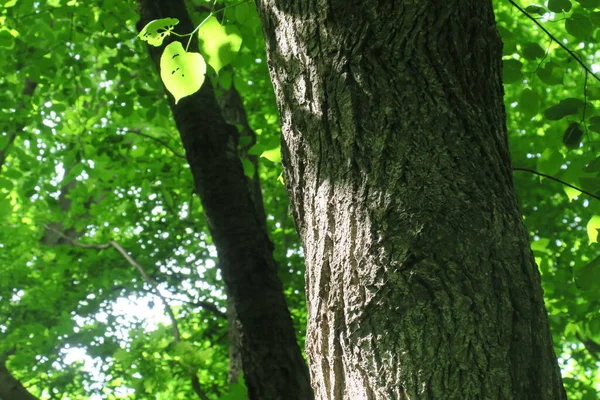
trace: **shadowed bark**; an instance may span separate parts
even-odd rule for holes
[[[183,143],[194,180],[195,189],[200,198],[219,257],[219,263],[228,293],[234,304],[240,323],[244,376],[251,399],[312,399],[312,390],[309,383],[308,373],[297,342],[272,254],[272,246],[253,200],[238,154],[236,128],[226,123],[214,95],[212,86],[208,81],[196,94],[182,99],[176,106],[170,96],[170,105]],[[144,0],[140,2],[141,27],[151,20],[168,17],[178,18],[180,22],[174,29],[179,33],[189,33],[194,29],[183,1]],[[162,48],[150,48],[150,55],[158,68]],[[197,48],[195,41],[189,50],[196,52]]]

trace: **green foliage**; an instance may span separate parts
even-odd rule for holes
[[[198,53],[186,52],[180,42],[176,41],[166,46],[162,54],[160,61],[160,72],[162,80],[166,87],[175,99],[175,105],[182,98],[190,95],[198,91],[204,82],[204,77],[206,70],[206,64],[202,56]]]
[[[235,26],[231,25],[227,26],[222,26],[218,21],[216,17],[209,17],[206,21],[198,30],[198,36],[200,51],[206,55],[208,64],[218,73],[225,66],[231,64],[241,47],[242,41],[241,31]]]
[[[163,19],[155,20],[148,23],[142,30],[138,36],[141,39],[145,41],[150,45],[155,46],[161,46],[164,40],[172,31],[175,25],[179,24],[179,20],[175,18],[165,18]]]
[[[198,200],[194,198],[192,180],[158,74],[149,63],[144,38],[152,45],[175,44],[168,53],[191,57],[184,47],[192,32],[182,38],[173,32],[176,21],[155,21],[138,35],[134,27],[138,17],[132,2],[106,0],[101,2],[5,0],[0,8],[0,46],[8,55],[0,58],[3,74],[0,78],[0,153],[7,156],[0,170],[0,355],[14,351],[6,365],[39,398],[106,399],[193,399],[190,375],[195,373],[210,399],[245,398],[244,386],[227,384],[228,359],[227,320],[217,311],[225,311],[224,289],[216,265],[215,252]],[[600,86],[598,80],[537,25],[508,2],[495,1],[498,28],[504,42],[505,103],[513,166],[534,169],[595,194],[599,191]],[[570,398],[597,399],[599,387],[600,301],[597,234],[600,227],[600,201],[555,181],[518,171],[514,178],[525,221],[531,233],[532,248],[541,271],[550,322]],[[281,174],[277,109],[268,72],[260,23],[253,3],[229,1],[219,24],[205,14],[194,14],[202,54],[214,72],[188,63],[168,65],[163,71],[191,69],[197,85],[201,75],[220,97],[233,87],[241,94],[257,142],[247,153],[261,156],[258,171],[248,159],[242,159],[247,176],[260,175],[269,229],[291,311],[301,342],[306,321],[302,253],[290,216]],[[549,0],[518,3],[586,65],[591,66],[598,51],[600,16],[597,0]],[[157,283],[176,315],[183,340],[176,345],[166,311],[139,274],[113,249],[87,249],[73,246],[50,227],[86,243],[119,242]],[[190,93],[180,80],[166,85],[177,101]],[[189,1],[191,9],[208,1]]]

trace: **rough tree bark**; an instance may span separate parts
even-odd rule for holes
[[[220,267],[228,294],[232,300],[240,322],[244,376],[251,399],[313,399],[308,372],[296,340],[291,318],[287,307],[272,254],[272,246],[253,200],[237,151],[237,131],[235,127],[226,123],[217,104],[211,83],[205,83],[199,92],[183,99],[176,106],[170,96],[170,105],[183,143],[194,180],[195,189],[201,200],[218,254]],[[180,35],[194,30],[183,0],[140,0],[140,26],[154,19],[173,17],[181,21],[175,28]],[[150,55],[158,68],[162,49],[150,48]],[[197,51],[197,44],[193,43],[189,51]]]
[[[258,0],[283,128],[284,176],[306,257],[309,317],[307,351],[316,399],[565,399],[549,330],[540,281],[514,191],[507,140],[501,76],[501,42],[495,26],[492,4],[489,0],[432,1],[293,0]]]

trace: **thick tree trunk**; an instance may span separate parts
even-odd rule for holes
[[[219,257],[219,264],[228,294],[232,300],[241,325],[242,356],[244,375],[251,400],[282,399],[288,400],[313,398],[306,367],[297,342],[272,254],[272,246],[253,200],[237,151],[237,129],[225,122],[215,98],[211,84],[207,81],[198,93],[183,99],[175,106],[170,96],[170,104],[183,143],[194,180],[195,188],[202,202],[203,207]],[[194,28],[182,0],[140,0],[141,26],[154,19],[173,17],[181,20],[174,30],[181,34],[192,32]],[[150,54],[158,68],[162,49],[150,48]],[[195,40],[189,51],[197,51]]]
[[[507,142],[501,73],[501,42],[496,30],[491,0],[434,1],[258,0],[266,37],[269,60],[283,126],[284,175],[306,256],[309,317],[307,351],[315,395],[319,399],[565,399],[547,320],[539,274],[531,252],[513,186]]]

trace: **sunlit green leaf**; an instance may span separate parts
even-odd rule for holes
[[[269,161],[276,162],[281,162],[281,155],[280,148],[279,147],[265,151],[261,153],[261,157],[268,159]]]
[[[206,69],[206,64],[202,56],[198,53],[191,53],[185,52],[181,43],[177,41],[170,43],[164,50],[160,62],[160,75],[166,87],[175,99],[175,104],[177,104],[181,98],[188,96],[198,91],[204,82]]]
[[[175,25],[179,24],[179,20],[175,18],[164,18],[162,19],[154,20],[148,23],[142,30],[139,34],[138,37],[153,46],[158,46],[162,45],[163,40],[170,34]]]
[[[241,34],[238,28],[230,25],[226,26],[222,26],[219,22],[216,17],[211,17],[202,25],[198,32],[199,47],[202,54],[204,54],[208,63],[217,73],[225,66],[231,63],[240,49],[242,42]]]

